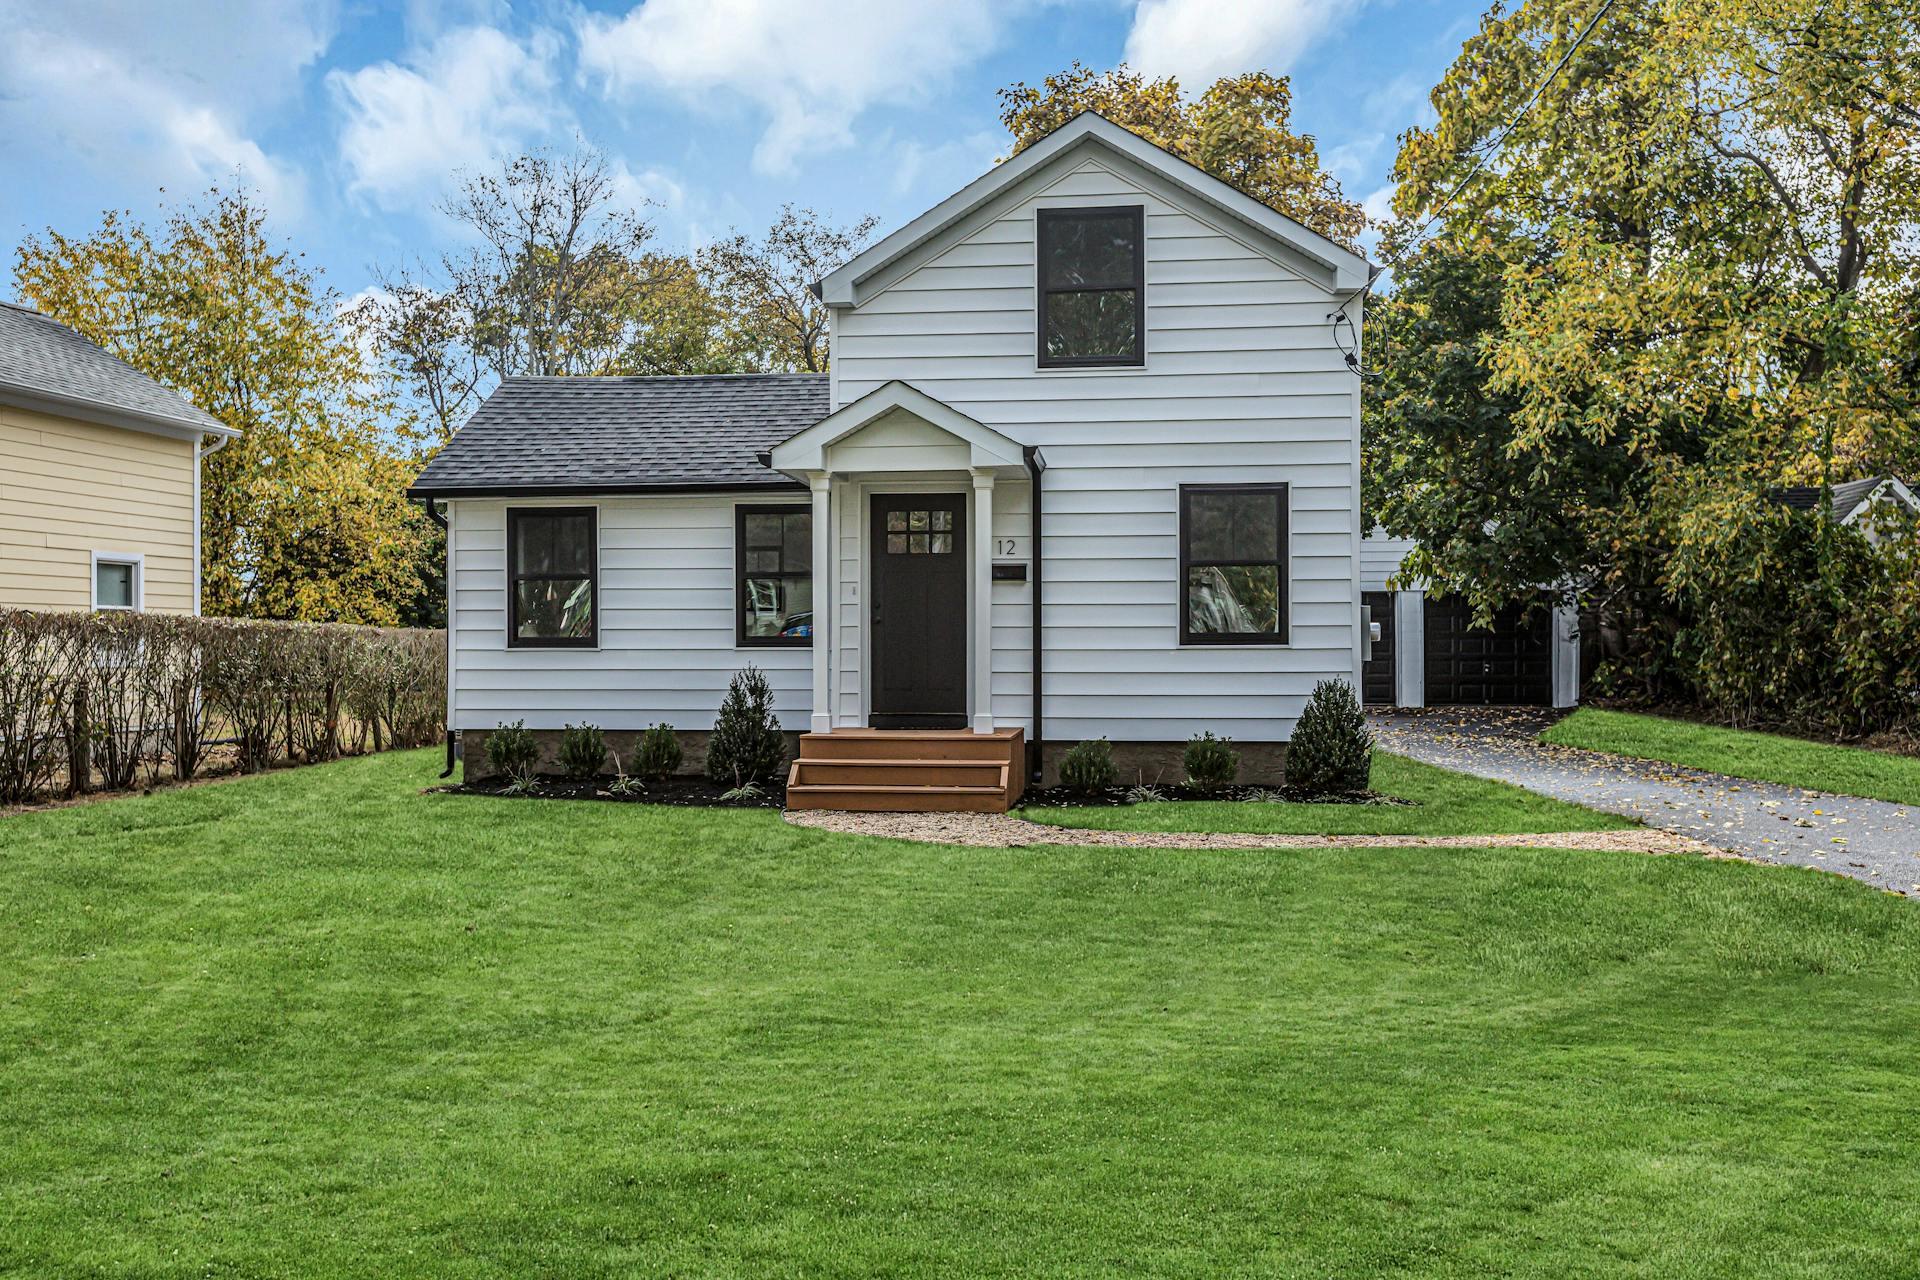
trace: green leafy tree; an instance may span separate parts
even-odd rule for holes
[[[817,212],[787,204],[766,234],[756,239],[739,232],[703,250],[695,261],[714,299],[728,316],[739,347],[752,352],[760,369],[824,373],[829,363],[828,310],[813,293],[811,285],[857,255],[868,243],[879,221],[870,216],[843,227],[825,222]]]
[[[1384,373],[1366,410],[1369,512],[1390,530],[1424,539],[1423,570],[1472,592],[1483,611],[1570,570],[1567,586],[1601,611],[1604,633],[1641,674],[1661,672],[1658,655],[1679,656],[1696,691],[1706,611],[1755,565],[1749,540],[1718,535],[1758,518],[1776,485],[1914,469],[1919,432],[1912,330],[1920,217],[1920,55],[1909,7],[1841,0],[1531,0],[1490,11],[1433,94],[1436,123],[1406,134],[1396,167],[1398,221],[1384,241],[1399,280],[1374,329],[1388,344],[1372,361]],[[1834,608],[1846,573],[1824,505],[1813,529],[1812,589]],[[1791,613],[1811,607],[1783,596],[1774,605]],[[1411,248],[1430,225],[1439,243]]]
[[[1015,155],[1084,111],[1094,111],[1320,233],[1351,247],[1367,223],[1360,206],[1344,196],[1336,179],[1322,167],[1314,138],[1291,129],[1291,84],[1286,77],[1257,72],[1219,78],[1193,99],[1184,95],[1175,77],[1147,78],[1124,64],[1102,73],[1075,61],[1067,70],[1045,77],[1038,87],[1021,82],[1000,90],[1001,121],[1013,136]]]
[[[410,467],[410,423],[383,381],[371,374],[351,333],[336,320],[337,300],[290,248],[269,238],[265,211],[248,193],[214,190],[203,208],[180,207],[152,230],[124,214],[108,213],[94,233],[74,239],[51,229],[27,238],[16,251],[15,284],[20,296],[157,380],[178,389],[219,420],[244,433],[204,464],[202,498],[203,608],[212,615],[395,624],[418,591],[424,520],[403,498]]]

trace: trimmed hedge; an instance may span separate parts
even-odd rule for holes
[[[444,632],[128,613],[56,613],[0,609],[0,803],[20,804],[53,791],[68,795],[95,789],[116,790],[193,777],[205,766],[210,746],[230,745],[237,770],[252,772],[279,761],[304,763],[437,741],[444,732],[446,679]]]

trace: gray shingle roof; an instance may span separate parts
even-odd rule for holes
[[[58,402],[94,407],[114,416],[190,430],[227,431],[226,427],[180,393],[148,377],[63,324],[26,307],[0,301],[0,393],[8,391]]]
[[[1878,476],[1833,485],[1833,501],[1834,519],[1844,521],[1886,481],[1888,477]],[[1797,509],[1812,510],[1818,506],[1820,491],[1818,486],[1789,486],[1776,491],[1777,499],[1786,506]]]
[[[657,489],[798,487],[797,482],[760,464],[754,455],[827,416],[831,391],[825,374],[756,374],[665,377],[521,377],[505,379],[422,472],[411,490],[416,495],[458,496],[523,492],[604,492]]]

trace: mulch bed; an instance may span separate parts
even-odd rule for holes
[[[1290,788],[1268,788],[1239,784],[1208,788],[1179,784],[1156,786],[1157,799],[1167,801],[1279,802],[1300,803],[1404,806],[1414,803],[1402,798],[1369,791],[1356,793],[1318,794]],[[1022,807],[1119,807],[1138,803],[1131,787],[1115,786],[1091,791],[1062,786],[1027,791],[1021,802]]]
[[[590,800],[690,807],[782,809],[785,805],[785,782],[763,784],[760,797],[746,800],[723,800],[721,796],[733,789],[699,776],[679,776],[642,784],[628,794],[617,794],[608,789],[615,779],[607,775],[588,781],[542,776],[531,792],[508,792],[502,782],[492,779],[428,789],[434,793],[480,795],[501,798],[540,800]]]

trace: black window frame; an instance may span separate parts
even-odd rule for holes
[[[1287,482],[1266,483],[1196,484],[1178,486],[1178,579],[1177,602],[1181,646],[1214,645],[1239,645],[1284,646],[1290,644],[1291,569],[1290,486]],[[1278,571],[1277,632],[1194,632],[1190,630],[1189,600],[1190,572],[1193,567],[1252,567],[1274,565]],[[1276,545],[1278,559],[1195,559],[1191,553],[1190,496],[1206,494],[1271,495],[1277,504]]]
[[[744,585],[747,578],[745,525],[748,515],[813,515],[810,503],[740,503],[735,506],[734,536],[735,556],[734,592],[735,640],[737,648],[812,648],[815,634],[804,636],[752,636],[747,633],[747,615],[748,595]],[[811,566],[805,575],[786,572],[750,575],[758,577],[794,578],[804,576],[817,584],[818,566]],[[814,594],[814,622],[812,632],[817,633],[821,600],[817,589]],[[809,524],[809,539],[814,533]]]
[[[591,505],[563,506],[513,506],[506,509],[507,529],[506,541],[507,645],[512,648],[598,649],[599,617],[598,507]],[[572,575],[540,574],[522,574],[517,571],[521,521],[528,518],[578,517],[585,515],[591,522],[588,569],[590,631],[585,637],[521,637],[518,586],[523,580],[571,579]]]
[[[1145,246],[1144,205],[1116,205],[1108,206],[1062,206],[1037,209],[1035,247],[1036,270],[1036,352],[1038,367],[1045,369],[1140,367],[1145,366]],[[1134,295],[1134,348],[1131,354],[1116,356],[1050,357],[1047,350],[1047,304],[1051,295],[1084,292],[1116,292],[1128,286],[1072,287],[1049,287],[1046,282],[1047,225],[1075,217],[1110,216],[1123,213],[1132,215],[1135,236],[1132,287]]]

